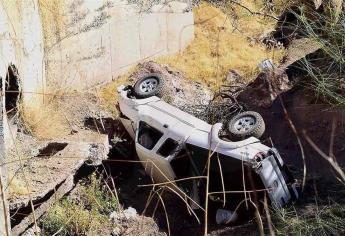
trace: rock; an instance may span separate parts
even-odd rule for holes
[[[112,236],[127,235],[156,236],[162,236],[167,234],[159,232],[159,228],[152,218],[147,217],[138,215],[136,209],[130,207],[123,211],[115,211],[111,213],[109,217],[115,226],[111,233]]]
[[[35,214],[31,213],[23,219],[22,219],[20,223],[16,225],[12,228],[12,235],[21,235],[30,225],[34,224],[34,217],[35,215],[36,219],[40,218],[57,200],[61,198],[67,193],[73,189],[74,185],[74,177],[75,171],[74,173],[70,173],[61,185],[53,190],[54,192],[52,195],[36,208],[35,209]],[[38,235],[40,234],[35,234],[35,227],[33,227],[33,231],[27,229],[28,233],[32,233],[33,234],[28,234],[28,236],[34,235]]]
[[[78,127],[74,124],[72,124],[70,128],[71,128],[71,130],[70,134],[74,134],[78,133]]]
[[[187,12],[189,8],[188,4],[184,2],[178,1],[170,1],[172,2],[168,2],[168,6],[169,6],[173,13],[180,13]]]
[[[113,229],[111,233],[112,236],[117,236],[121,235],[121,229],[118,227],[117,227]]]
[[[49,193],[56,190],[57,187],[64,182],[69,175],[74,175],[77,170],[86,162],[90,165],[100,165],[102,161],[108,158],[109,148],[109,143],[108,136],[89,131],[79,132],[81,136],[69,136],[69,139],[59,140],[53,140],[41,142],[41,146],[37,146],[36,156],[30,158],[30,162],[23,163],[24,168],[28,167],[25,171],[31,170],[27,172],[28,188],[33,190],[31,197],[32,201],[38,201],[45,200]],[[9,198],[9,206],[11,210],[15,210],[26,207],[30,204],[30,197],[26,194],[19,194],[14,198]],[[57,164],[63,160],[63,165]],[[19,171],[19,174],[24,173]]]
[[[127,208],[129,209],[124,210],[124,214],[127,219],[134,218],[137,216],[137,212],[136,209],[135,209],[131,207]]]
[[[34,236],[41,235],[41,229],[37,226],[37,230],[36,232],[36,227],[34,226],[32,226],[32,227],[25,231],[22,235],[23,236]]]
[[[282,93],[292,88],[292,85],[288,78],[288,76],[284,73],[275,74],[274,72],[261,72],[258,76],[254,81],[247,86],[245,90],[238,95],[237,100],[247,105],[247,107],[252,108],[261,107],[266,108],[270,107],[273,101]]]
[[[243,81],[242,77],[236,70],[230,69],[227,76],[225,80],[226,83],[230,85],[242,84],[242,80]]]
[[[109,217],[111,221],[112,221],[117,224],[123,221],[126,221],[136,219],[134,218],[138,217],[136,209],[130,207],[123,211],[115,211],[111,213]]]
[[[283,72],[290,66],[294,64],[294,63],[311,54],[314,53],[321,48],[321,44],[313,39],[305,38],[301,38],[299,39],[295,39],[290,42],[289,46],[286,51],[281,63],[278,67],[276,72],[278,73]]]

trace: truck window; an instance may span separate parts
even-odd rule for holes
[[[138,143],[142,146],[149,150],[152,150],[153,148],[159,140],[163,135],[163,133],[154,128],[150,126],[146,123],[142,121],[140,121],[139,126]]]
[[[170,155],[174,154],[178,147],[178,142],[170,138],[168,138],[162,145],[159,149],[157,153],[160,155],[164,157],[168,157]]]

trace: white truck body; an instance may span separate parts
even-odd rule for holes
[[[147,174],[151,176],[155,182],[166,182],[176,180],[176,174],[171,166],[171,162],[176,156],[179,150],[186,145],[192,145],[207,150],[211,153],[216,152],[228,158],[233,158],[243,162],[249,163],[260,177],[263,184],[267,190],[271,202],[280,207],[286,204],[293,198],[298,198],[297,192],[294,186],[289,188],[284,178],[282,171],[283,162],[277,151],[261,143],[259,139],[251,137],[241,141],[233,142],[225,141],[219,138],[218,134],[222,127],[221,123],[211,125],[165,102],[158,97],[154,96],[142,99],[138,99],[128,96],[128,91],[125,86],[121,86],[117,89],[119,94],[118,105],[122,115],[121,120],[124,126],[130,135],[135,141],[136,151],[138,156],[143,163]],[[152,148],[147,148],[140,144],[139,130],[142,125],[148,125],[160,133],[158,140],[154,144]],[[167,156],[160,155],[160,149],[169,138],[170,142],[178,143],[178,148],[172,153]],[[256,155],[263,152],[267,158],[258,161]]]

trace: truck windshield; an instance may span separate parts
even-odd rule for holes
[[[157,153],[162,156],[165,157],[167,157],[174,154],[177,151],[178,147],[178,142],[170,138],[169,138],[165,140],[165,141],[159,149]]]
[[[154,128],[150,126],[146,123],[142,121],[140,121],[139,126],[138,143],[142,146],[149,150],[152,150],[159,140],[163,135],[163,133]]]

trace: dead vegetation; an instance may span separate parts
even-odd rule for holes
[[[123,75],[118,77],[113,81],[104,86],[101,87],[99,92],[98,94],[101,100],[101,104],[103,108],[109,111],[113,114],[114,117],[117,117],[119,115],[115,105],[116,105],[117,101],[117,95],[118,97],[117,91],[117,87],[121,85],[129,83],[128,82],[128,77],[134,72],[136,68],[135,67],[131,69],[128,72]]]
[[[21,123],[26,131],[35,137],[41,140],[58,139],[63,137],[67,135],[71,132],[71,128],[65,115],[61,107],[61,97],[66,96],[70,96],[73,94],[68,94],[68,92],[62,94],[58,92],[54,92],[50,93],[48,92],[44,96],[45,98],[42,105],[38,107],[24,107],[23,105],[19,105],[20,112],[22,121]]]
[[[59,111],[59,105],[52,102],[40,108],[26,108],[22,113],[22,118],[24,122],[23,123],[27,131],[35,137],[41,140],[58,139],[63,137],[69,134],[71,130],[66,119],[63,115],[62,111]]]
[[[195,23],[195,39],[187,49],[174,56],[169,56],[158,58],[157,62],[169,65],[185,74],[187,78],[204,84],[213,88],[218,88],[224,81],[230,69],[237,71],[245,82],[251,81],[258,72],[258,64],[265,59],[272,58],[275,62],[279,62],[283,53],[283,49],[269,49],[258,39],[268,34],[274,28],[275,20],[261,16],[254,15],[239,6],[232,6],[236,16],[222,10],[208,3],[202,3],[194,9]],[[261,6],[254,3],[256,1],[246,0],[244,4],[253,9],[258,10]],[[230,8],[230,4],[224,7]]]
[[[313,11],[305,12],[305,8],[301,7],[300,10],[300,14],[294,12],[297,18],[301,33],[305,36],[313,40],[320,45],[320,50],[319,50],[300,61],[297,66],[305,72],[307,76],[311,81],[303,81],[304,85],[311,87],[315,92],[316,97],[317,97],[324,101],[334,105],[345,105],[345,100],[344,61],[345,60],[343,52],[345,47],[343,37],[345,30],[344,24],[345,16],[343,12],[335,16],[336,13],[330,17],[324,14]],[[335,17],[337,17],[337,21],[333,21]]]
[[[26,196],[30,193],[31,189],[29,189],[21,179],[24,176],[18,175],[16,177],[14,173],[10,174],[9,175],[9,179],[13,180],[9,183],[8,190],[9,190],[8,195],[9,198],[12,198],[19,195]]]
[[[41,15],[45,48],[48,49],[61,40],[65,35],[64,29],[66,22],[63,21],[65,4],[64,1],[56,0],[44,1],[46,0],[39,0],[38,4],[40,15]]]

